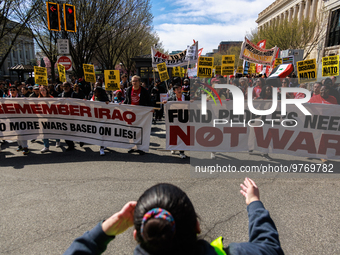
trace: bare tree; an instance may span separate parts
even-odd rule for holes
[[[20,36],[31,36],[31,32],[28,26],[28,22],[36,16],[36,10],[37,8],[32,1],[18,0],[0,0],[0,57],[0,68],[2,67],[6,59],[11,51],[15,46]]]
[[[144,30],[149,29],[153,18],[150,10],[151,8],[149,1],[144,1],[128,15],[124,17],[116,23],[116,27],[112,27],[112,30],[106,32],[102,37],[102,39],[97,42],[97,48],[95,58],[102,64],[103,68],[108,69],[114,69],[115,66],[124,52],[131,45],[131,41],[138,40],[143,41],[142,35]]]

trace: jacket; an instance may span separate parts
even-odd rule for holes
[[[152,106],[149,94],[147,90],[143,87],[141,86],[140,100],[139,103],[140,106]],[[125,97],[124,104],[131,104],[131,95],[132,87],[128,87],[126,91]]]
[[[264,207],[261,201],[254,201],[247,206],[249,225],[249,241],[241,243],[230,243],[228,247],[224,248],[224,251],[229,255],[283,255],[284,253],[281,248],[278,233],[274,223],[270,216],[268,211]],[[90,231],[86,232],[83,236],[77,238],[71,245],[63,255],[80,254],[90,254],[94,255],[103,253],[106,249],[108,243],[114,239],[114,236],[107,236],[103,231],[100,223]],[[204,240],[198,240],[197,244],[200,252],[196,255],[218,255],[214,248],[214,247]],[[134,255],[151,255],[139,245],[134,249]]]

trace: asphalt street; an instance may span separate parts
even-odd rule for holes
[[[271,215],[278,229],[281,243],[285,254],[340,254],[340,174],[333,173],[269,174],[254,173],[248,174],[194,174],[195,165],[189,158],[183,159],[165,150],[165,129],[164,122],[153,126],[149,153],[142,156],[127,153],[127,149],[107,148],[105,156],[99,156],[99,146],[85,144],[81,149],[78,143],[75,151],[65,152],[66,144],[62,140],[62,148],[55,148],[55,141],[51,140],[50,152],[41,155],[40,151],[43,147],[43,141],[29,142],[31,153],[26,156],[16,150],[16,142],[4,143],[0,155],[0,197],[1,201],[0,212],[1,218],[0,227],[0,254],[62,254],[70,245],[75,238],[121,209],[126,202],[138,199],[144,190],[157,183],[164,182],[175,184],[184,190],[192,201],[200,218],[202,232],[201,237],[209,241],[223,235],[225,247],[231,242],[248,242],[248,221],[245,201],[239,190],[244,176],[251,176],[259,186],[261,199]],[[284,155],[270,155],[272,159],[267,160],[258,153],[218,153],[214,163],[229,164],[236,167],[266,164],[272,164],[288,166],[292,163],[301,164],[320,164],[321,160]],[[132,254],[136,243],[132,235],[133,229],[129,229],[110,243],[105,254]],[[193,158],[198,158],[201,162],[210,162],[210,152],[186,152]],[[339,172],[340,161],[329,161],[327,166],[332,164],[334,172]]]

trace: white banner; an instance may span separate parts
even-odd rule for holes
[[[25,140],[49,138],[70,140],[108,147],[114,147],[130,149],[135,148],[145,151],[149,151],[150,135],[152,118],[151,107],[111,104],[67,98],[57,99],[50,98],[32,99],[21,98],[17,99],[4,99],[0,101],[0,139],[16,140],[15,139]]]
[[[304,115],[295,105],[287,105],[287,114],[282,117],[280,107],[271,114],[266,116],[261,116],[255,115],[250,112],[245,103],[245,111],[244,115],[233,115],[233,101],[223,101],[223,105],[215,104],[210,100],[207,105],[207,115],[201,115],[201,102],[169,102],[165,105],[166,121],[166,150],[186,150],[220,152],[234,152],[256,150],[265,153],[271,153],[286,154],[305,157],[332,159],[340,159],[340,119],[339,115],[340,105],[311,104],[309,103],[302,105],[314,115],[308,116]],[[254,108],[264,110],[271,108],[272,102],[268,100],[253,100]]]
[[[198,57],[198,43],[196,42],[195,44],[191,46],[187,46],[186,59],[184,60],[189,61],[196,61],[197,63]]]
[[[179,53],[172,55],[165,54],[152,47],[151,46],[152,63],[152,67],[157,67],[157,63],[158,64],[165,62],[168,69],[169,68],[170,68],[178,66],[183,66],[188,64],[188,60],[186,58],[187,53],[187,49]],[[189,61],[189,64],[193,64],[197,63],[198,59],[198,50],[196,50],[195,55],[193,59]],[[198,47],[198,42],[197,42],[192,46]]]

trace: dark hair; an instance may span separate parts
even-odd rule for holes
[[[266,80],[264,78],[260,77],[259,76],[258,81],[259,79],[263,88],[266,84]]]
[[[240,86],[239,81],[238,79],[234,79],[232,82],[235,86],[239,87]]]
[[[134,215],[134,225],[137,232],[137,240],[146,251],[153,254],[192,254],[196,247],[197,236],[196,233],[197,215],[191,202],[186,193],[174,185],[162,183],[154,186],[145,191],[139,199],[138,199]],[[159,219],[151,218],[144,223],[143,238],[141,234],[141,227],[143,218],[146,213],[155,208],[161,208],[170,212],[175,222],[175,235],[173,232],[168,221],[163,219]]]
[[[272,99],[273,96],[272,91],[272,87],[268,85],[267,85],[263,87],[262,88],[262,89],[260,93],[260,97],[263,99]],[[271,98],[267,98],[266,91],[266,90],[269,86],[271,93]]]
[[[333,84],[331,79],[330,78],[326,78],[324,82],[324,85],[332,85]]]
[[[287,82],[287,86],[289,86],[290,83],[288,78],[283,78],[285,79],[282,79],[281,85],[285,80]]]

